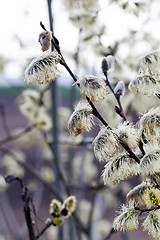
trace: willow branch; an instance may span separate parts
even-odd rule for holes
[[[57,52],[58,52],[61,57],[61,59],[60,64],[63,65],[70,75],[75,82],[77,82],[77,78],[76,77],[72,71],[69,67],[65,60],[61,51],[60,48],[58,39],[52,34],[52,43],[54,46]],[[108,126],[108,124],[102,117],[99,113],[95,106],[94,105],[87,96],[86,98],[87,100],[91,107],[92,107],[93,111],[93,115],[99,119],[105,126]],[[46,31],[46,29],[44,25],[43,25],[41,21],[40,23],[41,27]],[[79,84],[76,85],[79,87]]]
[[[138,207],[135,207],[135,210],[138,210],[142,212],[140,213],[148,212],[160,209],[160,206],[155,206],[157,207],[154,207],[147,209],[148,208],[142,209]]]
[[[67,64],[61,52],[58,39],[53,35],[53,32],[52,34],[52,42],[57,52],[60,54],[61,58],[60,64],[64,66],[71,76],[76,83],[77,79]],[[92,102],[87,96],[86,99],[92,108],[93,112],[93,115],[99,119],[104,125],[105,126],[110,128],[111,130],[111,128],[107,122],[105,121],[96,108]],[[134,159],[137,163],[141,163],[140,162],[139,158],[135,155],[129,147],[128,144],[127,144],[122,141],[118,139],[119,142],[122,146],[129,154],[130,157]],[[41,27],[46,31],[46,29],[44,25],[43,25],[41,21],[40,23]],[[79,87],[78,83],[77,86]],[[113,89],[112,90],[114,93]],[[126,118],[125,116],[124,118]]]
[[[143,157],[145,154],[145,150],[144,150],[142,141],[140,139],[139,144],[139,149],[141,150]]]
[[[25,218],[28,230],[30,240],[36,240],[35,233],[34,232],[33,225],[31,217],[30,210],[28,203],[29,202],[25,202],[24,209]]]
[[[22,193],[21,194],[21,199],[23,200],[24,204],[24,212],[26,223],[28,229],[29,239],[32,240],[36,240],[33,225],[31,214],[30,205],[29,207],[30,203],[31,197],[29,196],[27,187],[26,187],[21,179],[15,176],[11,175],[12,176],[4,176],[4,178],[6,182],[7,183],[11,183],[16,181],[19,182],[21,189]]]
[[[50,226],[55,226],[55,223],[52,221],[48,223],[36,237],[36,239],[39,239]]]

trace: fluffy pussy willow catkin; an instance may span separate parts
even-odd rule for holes
[[[74,112],[73,112],[68,121],[68,129],[70,133],[71,134],[75,136],[76,136],[84,132],[90,132],[92,130],[93,124],[93,120],[92,109],[88,102],[85,100],[81,100],[75,108]]]
[[[38,84],[45,84],[53,81],[58,77],[60,76],[60,72],[57,67],[58,62],[59,64],[60,58],[60,57],[56,51],[52,51],[54,52],[46,52],[45,54],[38,58],[35,58],[28,66],[25,71],[25,77],[24,81],[28,84],[32,84],[35,80]]]
[[[152,211],[148,213],[148,215],[142,224],[144,230],[149,232],[148,233],[148,234],[151,238],[156,239],[160,239],[160,210],[155,210],[157,211]]]
[[[141,161],[140,166],[142,175],[145,176],[152,175],[158,173],[160,173],[160,152],[159,148],[155,149],[154,149],[147,154],[145,154]]]
[[[158,186],[159,185],[160,187],[160,173],[155,174],[155,173],[152,175],[148,175],[147,177],[150,181],[153,186]]]
[[[57,217],[61,215],[62,203],[56,199],[53,199],[50,204],[50,208],[49,211],[52,216],[53,214],[53,217]]]
[[[99,161],[106,161],[106,162],[110,160],[110,158],[114,156],[114,155],[119,153],[122,149],[122,148],[118,142],[115,138],[111,129],[107,127],[103,127],[98,134],[94,140],[92,144],[93,144],[94,148],[94,153],[96,157]]]
[[[155,79],[156,78],[149,75],[142,75],[144,76],[139,76],[134,80],[131,81],[129,85],[129,89],[130,91],[134,91],[138,93],[142,93],[142,94],[150,96],[155,95],[155,96],[160,93],[160,82]]]
[[[133,231],[137,229],[138,229],[139,225],[138,219],[139,215],[140,217],[141,211],[135,209],[134,207],[134,203],[131,202],[129,205],[129,206],[122,205],[121,210],[119,216],[117,216],[114,220],[113,224],[113,228],[118,231],[118,230],[123,231]]]
[[[138,69],[139,75],[136,80],[131,81],[131,82],[129,85],[129,89],[135,91],[142,93],[146,95],[156,95],[160,93],[160,53],[157,51],[155,51],[145,56],[140,60]]]
[[[125,122],[120,124],[113,130],[116,135],[117,135],[120,140],[128,144],[129,148],[134,149],[138,146],[139,139],[139,135],[138,131],[132,124],[125,121]]]
[[[155,142],[155,140],[159,141],[160,139],[160,107],[156,108],[153,108],[151,109],[140,118],[139,122],[139,126],[141,134],[142,139],[144,142],[153,141]]]
[[[154,207],[158,207],[160,203],[160,190],[154,187],[148,187],[145,191],[143,196],[145,203],[146,207],[149,208]]]
[[[69,196],[69,197],[65,199],[63,203],[62,208],[65,209],[67,214],[63,217],[67,218],[69,217],[75,212],[77,205],[77,200],[75,196]]]
[[[139,63],[138,70],[139,74],[144,75],[149,75],[154,76],[159,78],[160,76],[160,71],[159,73],[160,67],[160,53],[158,51],[154,51],[150,53],[141,58],[140,62]]]
[[[133,177],[139,174],[140,172],[140,168],[138,163],[133,159],[126,155],[122,155],[122,156],[117,157],[107,163],[103,172],[102,177],[104,181],[104,184],[109,185],[115,184],[126,179]]]
[[[116,95],[120,96],[125,94],[125,85],[123,81],[119,81],[115,87],[114,90],[115,95]]]
[[[85,75],[84,77],[79,80],[75,83],[72,85],[79,84],[80,89],[83,96],[83,97],[87,97],[92,101],[98,101],[104,99],[109,93],[108,88],[105,81],[95,76],[91,75]]]
[[[128,202],[132,201],[135,205],[135,206],[140,207],[145,206],[145,202],[144,197],[143,197],[147,189],[147,188],[151,187],[150,184],[144,181],[142,183],[136,186],[131,190],[130,190],[126,196],[126,198]]]

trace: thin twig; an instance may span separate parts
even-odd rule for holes
[[[6,182],[7,183],[11,183],[16,181],[19,182],[21,189],[22,192],[21,197],[22,201],[23,199],[24,205],[24,212],[26,223],[28,229],[29,239],[32,240],[36,240],[35,235],[34,229],[33,227],[33,223],[31,215],[30,206],[29,206],[31,198],[28,193],[28,191],[27,187],[26,187],[21,179],[15,176],[4,176],[4,178]]]
[[[95,192],[100,191],[107,188],[104,184],[100,183],[95,186],[89,185],[82,186],[74,185],[71,185],[73,184],[69,185],[70,188],[75,190],[78,191],[86,192],[91,191]]]
[[[140,163],[140,159],[133,153],[135,152],[132,152],[127,143],[123,142],[122,140],[118,138],[118,140],[122,147],[129,153],[129,157],[134,159],[138,164]]]
[[[7,143],[11,141],[13,141],[19,138],[29,132],[33,130],[36,126],[33,124],[29,126],[24,129],[19,133],[17,133],[13,134],[15,135],[11,134],[7,137],[3,139],[0,140],[0,146]]]
[[[139,144],[139,149],[141,150],[143,157],[145,155],[145,151],[144,150],[142,141],[140,139]]]
[[[52,42],[57,52],[60,54],[61,58],[60,64],[64,66],[72,78],[76,83],[77,79],[74,74],[69,67],[64,58],[61,52],[58,39],[52,34]],[[88,102],[91,106],[93,110],[93,115],[99,119],[105,126],[108,126],[108,124],[102,117],[99,113],[95,106],[94,105],[87,96],[86,98]],[[46,30],[45,26],[41,23],[43,22],[40,22],[41,27],[45,30]],[[79,84],[76,85],[79,86]]]
[[[138,210],[142,212],[140,213],[148,212],[160,209],[160,206],[155,206],[157,207],[154,207],[147,209],[148,208],[142,209],[138,207],[135,207],[135,210]]]
[[[64,175],[60,165],[58,161],[56,153],[54,149],[54,145],[49,143],[49,142],[45,133],[45,132],[42,131],[42,134],[44,138],[44,140],[51,150],[54,156],[54,161],[58,174],[59,177],[61,181],[68,196],[72,195],[71,194],[70,188],[68,184],[67,183],[66,179]],[[77,224],[81,230],[88,235],[88,231],[87,230],[83,225],[81,221],[77,215],[78,214],[74,213],[73,216],[76,221]]]
[[[31,217],[29,205],[28,204],[30,203],[26,202],[25,201],[24,210],[25,218],[28,229],[29,235],[30,240],[36,240],[35,233],[34,232],[33,225]]]
[[[96,201],[97,192],[94,192],[91,203],[91,207],[90,211],[89,216],[87,227],[89,234],[89,239],[91,240],[92,238],[91,233],[92,235],[92,229],[93,219],[94,209]]]
[[[48,223],[36,237],[36,239],[39,239],[50,226],[55,226],[55,223],[52,221]]]

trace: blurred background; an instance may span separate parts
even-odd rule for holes
[[[102,78],[101,62],[103,58],[113,54],[116,59],[115,68],[109,75],[112,86],[116,85],[118,81],[123,80],[126,86],[126,92],[122,99],[122,104],[127,117],[131,122],[136,123],[142,113],[153,107],[159,106],[158,99],[132,94],[127,88],[130,81],[136,78],[139,59],[149,52],[159,49],[160,40],[159,36],[160,18],[159,0],[150,0],[146,1],[140,0],[119,1],[115,0],[47,0],[7,0],[1,1],[0,14],[1,37],[0,44],[0,170],[0,240],[22,240],[29,239],[23,212],[23,202],[21,198],[21,189],[17,183],[5,184],[2,175],[14,175],[22,179],[28,188],[31,195],[37,212],[39,230],[45,226],[45,220],[50,217],[49,210],[50,200],[55,197],[50,186],[55,186],[65,199],[67,195],[65,188],[67,184],[71,194],[76,195],[78,202],[77,213],[81,222],[88,230],[88,234],[77,230],[75,218],[66,219],[62,227],[50,227],[40,239],[53,240],[58,239],[62,240],[89,239],[97,240],[118,239],[149,239],[148,235],[141,228],[133,233],[115,233],[111,234],[112,222],[120,205],[126,201],[125,195],[141,181],[138,177],[124,182],[109,188],[103,185],[101,176],[105,163],[100,163],[95,159],[91,143],[98,133],[101,123],[97,120],[93,132],[75,137],[70,136],[67,127],[68,120],[77,101],[82,98],[78,88],[72,87],[73,81],[65,69],[59,65],[61,75],[44,94],[43,99],[49,117],[52,123],[52,127],[46,130],[34,126],[30,119],[23,115],[20,106],[24,101],[24,91],[31,90],[41,93],[46,87],[35,84],[31,86],[24,83],[24,71],[30,61],[34,58],[42,55],[41,47],[38,41],[39,35],[42,31],[40,20],[48,30],[52,25],[54,34],[60,43],[61,50],[67,63],[78,78],[82,77],[86,74],[92,74]],[[111,126],[115,126],[123,120],[115,113],[114,108],[116,102],[113,96],[109,96],[105,102],[96,105],[102,115]],[[59,179],[55,162],[56,157],[66,180],[64,186]],[[55,156],[51,150],[41,130],[45,131],[48,140],[54,142]],[[51,9],[52,16],[48,14]],[[53,17],[51,23],[49,17]]]

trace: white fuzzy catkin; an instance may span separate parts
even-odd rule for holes
[[[109,161],[111,157],[112,157],[116,154],[122,150],[122,148],[119,144],[117,140],[115,138],[110,128],[106,127],[103,127],[98,134],[94,140],[92,144],[93,144],[94,148],[94,153],[96,157],[100,162],[103,161]]]
[[[117,127],[113,129],[114,133],[117,134],[118,138],[122,141],[128,144],[129,148],[134,149],[138,146],[139,138],[138,128],[137,130],[132,124],[127,122],[126,120],[124,123],[120,123]]]
[[[79,80],[75,83],[72,85],[79,84],[80,89],[83,96],[83,97],[87,97],[92,101],[96,101],[103,100],[109,93],[108,88],[105,81],[104,80],[92,75],[85,75],[84,77]]]
[[[146,207],[149,208],[154,207],[158,207],[160,203],[160,190],[158,188],[152,187],[148,187],[145,191],[143,196],[145,203]]]
[[[129,89],[137,92],[142,93],[146,95],[158,95],[160,92],[160,54],[157,50],[146,55],[140,60],[139,65],[139,71],[138,69],[139,75],[136,80],[131,81],[131,82],[129,85]]]
[[[151,109],[140,118],[139,123],[139,127],[141,134],[143,142],[144,141],[154,141],[155,143],[156,139],[158,142],[160,139],[160,107],[156,107],[158,108],[153,108]]]
[[[134,159],[130,158],[126,155],[123,155],[118,157],[113,159],[113,160],[108,162],[105,166],[105,168],[102,175],[104,182],[104,184],[109,185],[111,185],[132,177],[133,177],[139,174],[140,173],[140,169],[139,165]]]
[[[107,57],[102,60],[102,69],[103,73],[108,72],[106,73],[111,72],[112,72],[114,68],[115,58],[114,56],[110,55],[107,56]]]
[[[131,81],[129,85],[129,89],[130,91],[134,91],[138,93],[142,93],[142,94],[150,96],[152,95],[156,95],[160,93],[160,85],[159,81],[156,80],[155,77],[148,75],[142,75],[144,76],[139,76],[134,80]]]
[[[124,95],[125,93],[125,85],[123,81],[119,81],[116,86],[115,85],[114,92],[115,94],[121,96],[119,95]]]
[[[53,81],[59,76],[60,76],[60,72],[57,67],[58,62],[59,64],[60,58],[60,57],[56,51],[50,52],[46,51],[45,54],[38,58],[36,58],[33,60],[31,62],[28,66],[25,71],[25,77],[24,82],[28,83],[26,84],[31,84],[35,81],[36,82],[39,84],[46,84]]]
[[[160,152],[159,148],[151,151],[147,154],[145,154],[141,161],[140,166],[141,170],[141,174],[144,176],[152,175],[158,173],[160,173]]]
[[[70,196],[64,200],[62,207],[62,210],[64,207],[67,211],[67,215],[64,216],[64,218],[68,218],[69,217],[75,212],[77,205],[77,200],[75,196]]]
[[[114,220],[113,224],[113,228],[118,231],[118,230],[123,231],[133,231],[137,229],[138,229],[139,225],[138,218],[141,213],[141,211],[135,209],[133,203],[130,203],[129,206],[122,205],[121,210],[119,216],[117,216]]]
[[[145,201],[143,196],[144,196],[146,190],[148,190],[146,189],[150,187],[150,184],[144,181],[145,182],[143,182],[140,184],[136,186],[131,190],[130,190],[126,196],[128,202],[132,201],[132,203],[133,201],[135,205],[139,207],[145,206]]]
[[[160,53],[158,51],[154,51],[150,53],[141,58],[139,64],[138,68],[139,74],[144,75],[149,75],[157,77],[159,77],[160,75],[159,68],[160,70]]]
[[[77,136],[78,135],[84,132],[90,132],[92,130],[93,124],[93,120],[92,109],[88,102],[85,100],[81,100],[75,108],[74,112],[73,112],[68,121],[68,129],[71,135]]]
[[[150,237],[157,240],[160,239],[160,210],[155,210],[157,211],[152,211],[148,213],[148,215],[142,224],[144,230],[149,232],[148,233],[149,237]]]

